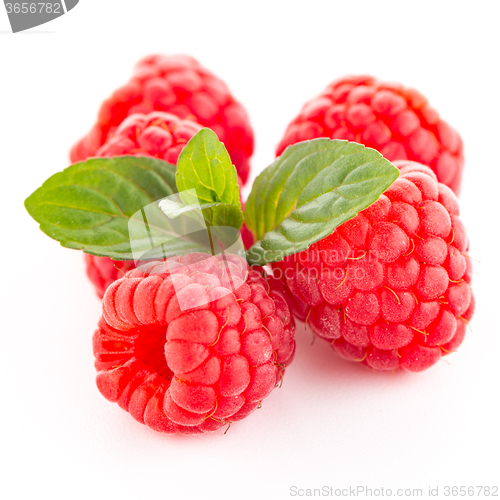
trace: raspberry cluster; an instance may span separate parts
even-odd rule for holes
[[[293,320],[280,290],[269,285],[257,271],[247,269],[246,263],[235,256],[215,257],[194,253],[160,262],[149,262],[142,267],[130,271],[106,290],[103,301],[103,313],[93,339],[98,389],[109,400],[117,403],[137,420],[160,432],[171,433],[200,433],[215,430],[231,422],[243,419],[258,407],[276,385],[280,384],[286,367],[292,361],[295,348]]]
[[[203,214],[212,253],[188,253],[141,264],[85,254],[87,274],[102,299],[102,314],[93,337],[97,386],[101,394],[153,430],[169,434],[198,434],[213,431],[249,416],[281,381],[295,354],[294,316],[305,323],[342,357],[381,371],[404,370],[419,373],[461,345],[475,306],[471,287],[472,265],[468,255],[469,244],[457,201],[464,161],[462,140],[417,91],[366,76],[348,76],[329,85],[324,93],[306,104],[288,127],[277,149],[277,156],[294,143],[322,137],[353,141],[377,150],[401,171],[374,151],[345,141],[320,140],[294,147],[258,177],[245,214],[233,193],[248,179],[254,136],[246,113],[222,81],[190,57],[153,55],[139,61],[129,82],[115,91],[100,107],[97,123],[71,150],[71,161],[79,162],[91,157],[147,156],[168,162],[179,191],[193,186],[207,203]],[[113,235],[125,233],[126,214],[137,212],[137,196],[129,197],[102,173],[109,167],[142,190],[148,203],[176,189],[153,185],[149,173],[159,163],[149,160],[131,173],[126,158],[75,165],[49,179],[24,202],[28,211],[46,234],[67,246],[93,252],[98,244],[102,255],[117,256]],[[261,266],[278,257],[280,249],[297,249],[296,242],[313,241],[332,219],[331,202],[344,218],[358,211],[364,200],[373,200],[385,189],[377,201],[307,249],[273,264],[271,277],[229,250],[237,246],[227,238],[214,239],[209,226],[238,228],[247,250],[257,238],[257,255],[246,257]],[[167,217],[190,216],[193,206],[174,206],[175,211],[164,210]],[[119,214],[102,212],[101,200],[105,197],[122,209]],[[162,243],[163,256],[180,252],[179,245]],[[182,150],[197,133],[188,150],[189,162],[178,161]],[[151,231],[141,240],[157,245]],[[121,252],[132,251],[126,244],[120,239]],[[192,233],[193,247],[203,237]],[[232,171],[224,146],[237,170]],[[53,210],[45,209],[49,198]]]
[[[242,181],[246,182],[250,169],[249,160],[253,151],[253,132],[246,112],[242,105],[232,96],[224,82],[202,66],[193,58],[181,55],[176,56],[152,55],[139,61],[129,82],[115,91],[110,97],[103,102],[98,114],[98,120],[89,133],[73,147],[70,155],[72,162],[82,161],[89,157],[94,156],[102,145],[114,136],[119,125],[130,115],[137,113],[147,114],[156,111],[164,111],[175,115],[182,119],[187,118],[213,130],[226,147]]]
[[[457,194],[459,193],[464,161],[462,140],[456,131],[440,118],[436,110],[430,106],[426,98],[416,90],[404,87],[399,84],[381,82],[370,76],[350,76],[338,80],[329,85],[322,94],[305,104],[300,113],[289,125],[276,151],[279,156],[287,146],[302,141],[320,137],[324,137],[354,141],[375,149],[390,161],[405,159],[421,163],[431,168],[437,176],[438,181],[447,185]]]
[[[361,362],[377,370],[391,370],[399,368],[414,372],[424,370],[460,345],[464,337],[466,324],[474,313],[474,300],[471,289],[472,266],[468,254],[468,240],[464,226],[459,217],[459,207],[455,194],[445,185],[437,182],[435,174],[427,167],[413,162],[395,162],[402,174],[375,203],[352,219],[338,227],[331,235],[314,244],[307,250],[287,258],[275,266],[286,284],[291,309],[295,316],[308,324],[316,335],[330,342],[335,351],[346,359]]]

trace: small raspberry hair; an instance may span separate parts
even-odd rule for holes
[[[438,181],[447,185],[458,195],[459,194],[464,161],[462,140],[456,131],[441,118],[435,109],[430,106],[426,98],[416,90],[404,87],[399,84],[381,82],[370,76],[349,76],[332,82],[322,94],[305,104],[300,113],[289,125],[276,151],[279,156],[287,146],[302,141],[320,137],[324,137],[354,141],[375,149],[390,161],[399,160],[409,160],[421,163],[431,168],[437,176]]]
[[[72,162],[82,161],[96,154],[100,147],[114,135],[117,128],[127,116],[137,113],[147,114],[154,111],[162,111],[171,113],[183,119],[187,118],[213,130],[225,145],[242,181],[246,183],[250,169],[249,160],[253,152],[253,132],[245,109],[230,93],[225,83],[202,66],[193,58],[181,55],[172,56],[152,55],[139,61],[129,82],[115,91],[100,107],[97,122],[88,134],[72,148],[70,156]]]
[[[88,277],[93,284],[98,297],[102,299],[107,288],[115,281],[123,277],[130,270],[135,268],[135,264],[134,261],[121,261],[113,260],[107,257],[100,257],[88,254],[84,254],[86,271]]]
[[[168,269],[164,262],[151,262],[131,271],[108,288],[103,299],[103,313],[93,339],[98,390],[109,400],[117,403],[137,420],[159,432],[192,434],[216,430],[231,422],[243,419],[256,409],[277,385],[281,384],[285,369],[292,361],[295,348],[293,320],[279,287],[270,285],[258,271],[247,271],[246,262],[236,257],[213,257],[196,253],[168,259]],[[192,307],[182,310],[187,301]]]
[[[294,255],[275,265],[277,274],[284,280],[291,310],[298,319],[305,321],[315,334],[329,342],[334,350],[345,359],[360,362],[377,370],[392,370],[400,368],[414,372],[425,370],[449,353],[456,350],[463,341],[466,327],[474,312],[474,298],[471,290],[472,264],[468,255],[469,241],[460,214],[457,198],[448,186],[437,182],[435,174],[427,167],[410,161],[394,162],[400,169],[401,175],[374,204],[337,228],[331,235],[314,244],[307,250]]]

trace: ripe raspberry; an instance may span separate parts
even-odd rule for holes
[[[414,89],[406,88],[399,84],[381,82],[370,76],[349,76],[336,81],[329,85],[321,95],[305,104],[300,113],[289,125],[277,149],[279,156],[287,146],[301,141],[321,137],[354,141],[375,149],[390,161],[407,159],[427,165],[436,173],[439,182],[446,184],[458,195],[460,188],[464,160],[462,140],[456,131],[440,118],[437,112],[428,103],[427,99]]]
[[[170,272],[162,262],[150,262],[140,269],[134,269],[107,289],[103,301],[103,313],[93,339],[98,389],[109,400],[117,403],[137,420],[160,432],[171,433],[199,433],[215,430],[230,422],[240,420],[251,413],[282,379],[285,369],[292,361],[295,347],[293,318],[279,289],[271,288],[258,271],[250,270],[245,278],[247,266],[240,258],[230,257],[226,268],[221,257],[209,257],[205,254],[190,254],[168,259]],[[180,305],[186,301],[193,306],[183,311]]]
[[[235,100],[223,82],[191,57],[179,55],[175,56],[153,55],[140,60],[137,64],[131,80],[125,85],[118,89],[102,104],[98,114],[98,120],[89,133],[74,146],[70,155],[72,162],[82,161],[91,156],[95,155],[99,148],[113,136],[117,128],[126,117],[135,113],[149,113],[153,111],[165,111],[183,118],[189,118],[213,130],[226,147],[242,181],[246,182],[250,170],[249,159],[253,151],[253,132],[246,112],[241,104]]]
[[[295,316],[309,325],[315,334],[329,342],[337,353],[349,360],[361,362],[377,370],[392,370],[398,368],[416,372],[426,369],[460,345],[464,337],[466,324],[474,313],[474,301],[470,285],[472,268],[468,253],[468,239],[459,215],[459,206],[455,195],[446,185],[437,182],[435,174],[427,167],[410,161],[395,162],[402,174],[374,204],[337,228],[331,235],[314,244],[307,250],[287,258],[276,266],[276,272],[283,277],[289,296],[288,302]]]
[[[153,112],[146,115],[138,113],[128,116],[119,126],[112,137],[97,150],[96,157],[110,157],[126,155],[149,156],[162,159],[176,166],[181,151],[187,143],[202,127],[197,123],[188,119],[183,120],[172,114],[163,112]]]

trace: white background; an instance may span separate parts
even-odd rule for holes
[[[450,485],[499,485],[499,299],[500,135],[498,2],[486,2],[318,2],[154,1],[82,0],[74,10],[59,19],[25,33],[12,35],[5,11],[0,5],[0,112],[2,295],[1,350],[1,465],[0,496],[5,499],[290,499],[290,487],[305,488],[368,486],[372,488],[423,488]],[[42,234],[23,208],[23,200],[49,176],[66,167],[69,147],[92,126],[100,102],[129,78],[134,61],[151,52],[190,53],[227,82],[235,96],[246,106],[256,133],[255,173],[268,165],[286,125],[306,101],[321,91],[331,80],[348,73],[368,73],[418,88],[462,135],[466,150],[466,170],[461,198],[463,219],[471,237],[471,255],[477,259],[474,289],[478,304],[472,327],[459,351],[422,374],[380,374],[339,359],[324,341],[311,346],[311,334],[298,325],[296,359],[287,372],[282,389],[275,391],[251,417],[232,426],[228,433],[194,437],[168,437],[140,425],[117,406],[104,400],[95,387],[91,338],[101,307],[84,275],[83,255],[63,248]]]

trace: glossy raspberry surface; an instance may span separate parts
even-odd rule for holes
[[[462,140],[456,131],[443,120],[423,95],[414,89],[406,88],[399,84],[382,82],[370,76],[350,76],[338,80],[329,85],[322,94],[305,104],[300,113],[289,125],[277,149],[277,156],[289,145],[305,140],[321,137],[354,141],[378,150],[389,160],[412,160],[430,167],[436,174],[439,182],[446,184],[458,195],[460,190],[464,160]]]
[[[137,420],[157,431],[168,433],[200,433],[218,429],[230,423],[244,418],[257,408],[276,386],[281,384],[285,369],[292,361],[295,348],[293,320],[279,287],[271,286],[258,271],[248,270],[242,259],[231,257],[226,265],[221,257],[208,257],[204,254],[190,254],[169,259],[168,271],[164,262],[152,262],[131,271],[108,288],[103,299],[103,313],[93,339],[98,390],[109,400],[117,403]]]
[[[474,299],[471,289],[472,265],[468,253],[469,242],[460,215],[457,198],[447,186],[437,182],[435,174],[427,167],[413,162],[394,162],[400,169],[401,175],[374,204],[337,228],[333,234],[311,246],[308,250],[287,258],[276,266],[276,271],[284,280],[289,297],[289,304],[296,318],[306,322],[316,335],[328,341],[336,352],[346,359],[363,363],[377,370],[392,370],[400,368],[409,371],[422,371],[435,363],[443,356],[457,349],[464,337],[466,326],[474,311]]]
[[[88,134],[73,147],[70,157],[72,162],[82,161],[91,156],[95,156],[99,148],[115,134],[117,128],[127,116],[136,113],[148,114],[153,111],[162,111],[195,121],[205,127],[211,128],[225,145],[242,181],[246,182],[250,168],[249,159],[253,152],[253,132],[245,109],[230,93],[225,83],[191,57],[182,55],[167,56],[163,55],[153,55],[140,60],[135,67],[131,81],[118,89],[107,99],[101,105],[96,123]]]

